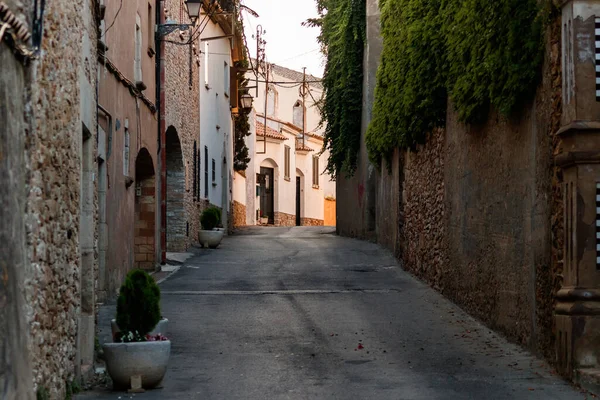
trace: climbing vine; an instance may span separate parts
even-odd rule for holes
[[[479,123],[487,120],[489,109],[494,108],[506,115],[512,115],[527,101],[531,99],[539,80],[543,58],[543,21],[538,0],[380,0],[383,50],[377,77],[373,115],[366,137],[370,158],[378,166],[383,158],[388,161],[395,147],[412,147],[425,141],[427,133],[434,128],[445,126],[448,98],[456,110],[460,121],[467,123]]]
[[[251,134],[249,120],[249,110],[238,107],[239,113],[234,116],[234,169],[237,171],[245,171],[247,168],[250,161],[249,150],[245,142],[245,138]],[[247,59],[245,56],[244,59],[235,63],[235,67],[239,69],[237,75],[237,79],[240,88],[239,92],[239,96],[247,92],[248,81],[245,77],[245,69],[247,69],[249,64]]]
[[[363,56],[366,33],[366,0],[317,0],[318,18],[308,20],[305,24],[309,26],[317,26],[321,28],[319,39],[326,61],[323,82],[325,96],[321,109],[322,122],[326,123],[324,137],[324,149],[329,150],[330,154],[326,169],[332,176],[336,177],[343,173],[351,176],[356,168],[358,153],[360,146],[361,115],[362,109]]]

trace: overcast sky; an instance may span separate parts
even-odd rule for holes
[[[243,4],[257,12],[260,17],[256,19],[247,12],[243,12],[246,35],[251,57],[256,58],[256,43],[252,36],[256,31],[256,27],[260,24],[268,32],[263,36],[267,42],[266,51],[268,61],[295,70],[302,71],[302,67],[307,67],[307,72],[320,77],[323,71],[322,58],[316,38],[319,33],[319,28],[309,28],[301,26],[302,22],[309,18],[317,16],[315,0],[242,0]]]

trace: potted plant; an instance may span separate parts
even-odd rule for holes
[[[129,273],[120,289],[117,305],[116,325],[119,329],[115,336],[115,342],[103,344],[104,357],[108,373],[112,377],[114,389],[125,389],[130,387],[134,389],[149,389],[158,386],[164,377],[170,355],[171,343],[163,334],[153,332],[161,319],[160,304],[160,290],[153,278],[144,271],[137,269]]]
[[[224,236],[224,229],[217,228],[221,220],[221,210],[216,207],[210,207],[205,209],[201,215],[201,229],[198,234],[198,240],[201,246],[204,247],[217,248]]]

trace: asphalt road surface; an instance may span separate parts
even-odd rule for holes
[[[172,341],[172,354],[163,388],[136,395],[99,389],[78,395],[78,399],[403,399],[584,399],[589,396],[557,377],[545,363],[496,335],[430,288],[403,271],[391,254],[374,244],[335,236],[332,228],[261,228],[255,227],[226,238],[218,250],[195,250],[195,255],[161,285],[163,315],[170,319],[168,336]]]

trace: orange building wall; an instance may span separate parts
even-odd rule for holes
[[[324,204],[324,225],[327,226],[336,226],[336,200],[333,200],[325,199]]]

